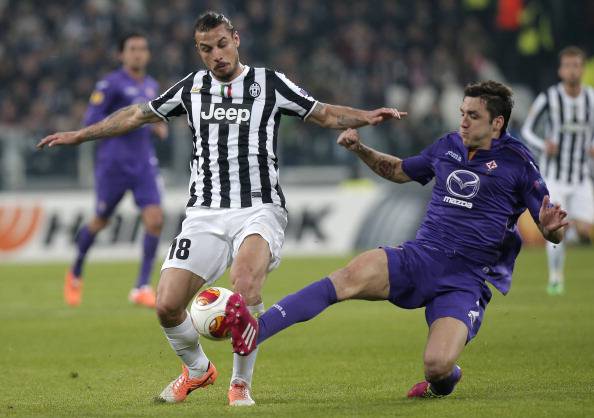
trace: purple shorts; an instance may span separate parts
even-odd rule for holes
[[[116,167],[107,167],[97,166],[95,170],[96,198],[96,216],[106,219],[110,217],[126,191],[131,190],[133,194],[136,205],[141,209],[149,205],[161,205],[160,190],[158,184],[158,178],[159,176],[158,167],[147,164],[144,170],[139,170],[135,172],[130,172],[126,170],[121,170]]]
[[[453,317],[465,323],[468,329],[467,343],[477,334],[482,322],[485,309],[492,295],[482,276],[482,267],[478,265],[472,265],[458,255],[424,245],[414,241],[409,241],[397,247],[383,247],[387,255],[390,286],[389,302],[408,310],[425,306],[426,321],[429,326],[437,319],[444,317]]]

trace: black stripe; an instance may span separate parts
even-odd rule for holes
[[[173,114],[173,111],[180,112],[179,106],[176,106],[172,111],[167,114],[162,113],[159,108],[172,98],[177,92],[187,84],[188,80],[193,81],[196,72],[193,72],[178,82],[174,85],[168,90],[160,96],[150,102],[153,108],[166,118],[168,118],[171,116],[178,116],[183,113],[183,107],[180,113]]]
[[[265,103],[259,127],[258,136],[258,152],[257,156],[259,168],[260,176],[262,200],[263,203],[273,203],[271,186],[268,168],[267,136],[266,129],[276,101],[275,91],[273,81],[275,77],[273,70],[266,69],[265,72],[266,78],[265,99]]]
[[[563,147],[564,137],[563,130],[564,120],[565,122],[564,113],[564,106],[562,96],[558,88],[557,87],[557,92],[559,104],[559,119],[560,121],[559,128],[558,151],[556,157],[556,179],[559,180],[561,175],[561,158]]]
[[[201,146],[202,150],[201,157],[203,159],[202,170],[204,175],[202,195],[203,199],[201,206],[210,207],[212,202],[212,173],[210,169],[209,131],[209,123],[205,121],[204,122],[200,116],[200,128]],[[212,99],[210,92],[212,79],[208,73],[206,73],[202,81],[202,86],[200,91],[201,95],[201,112],[207,112]]]
[[[281,205],[284,209],[286,201],[284,195],[280,186],[279,179],[278,171],[279,171],[278,165],[277,150],[278,131],[280,124],[281,113],[277,113],[275,116],[275,123],[273,133],[274,131],[273,138],[273,151],[275,156],[273,160],[274,162],[274,167],[277,174],[276,178],[277,180],[275,187],[281,201]]]
[[[572,183],[573,170],[573,166],[575,147],[577,139],[577,135],[575,131],[571,134],[571,142],[569,154],[569,162],[568,179],[568,183]],[[577,105],[573,105],[573,122],[577,124]]]
[[[239,171],[240,191],[241,207],[249,207],[252,205],[251,192],[250,170],[248,158],[249,148],[249,141],[250,125],[239,125],[238,142],[238,157]],[[243,104],[250,106],[249,110],[251,116],[254,101],[249,92],[250,86],[255,82],[255,71],[252,66],[245,77],[243,87]]]
[[[284,97],[288,100],[295,103],[306,110],[302,118],[309,112],[315,103],[315,102],[307,99],[300,95],[296,93],[284,83],[284,81],[273,72],[272,73],[274,77],[275,87],[278,92]],[[288,113],[292,111],[285,109],[283,111]]]
[[[197,157],[197,148],[196,144],[197,140],[193,116],[192,107],[191,91],[194,81],[194,77],[188,77],[183,85],[182,92],[182,103],[184,106],[184,110],[188,115],[189,125],[192,135],[192,158],[190,164],[190,169],[192,172],[195,164],[198,176]],[[196,184],[194,181],[190,188],[190,199],[188,200],[187,207],[195,206],[194,205],[197,199],[196,190]]]
[[[218,143],[218,156],[217,161],[219,169],[220,189],[220,208],[230,208],[230,179],[228,153],[229,125],[228,123],[219,124]],[[228,98],[223,95],[222,103],[232,103],[232,98]],[[224,92],[226,92],[227,88],[224,88]]]
[[[586,162],[585,163],[587,151],[586,147],[588,143],[587,133],[587,129],[583,134],[583,138],[582,145],[580,160],[580,168],[579,181],[583,183],[584,177],[584,170]],[[590,107],[590,102],[589,97],[588,90],[585,90],[585,121],[586,125],[589,125],[590,115],[591,110]]]

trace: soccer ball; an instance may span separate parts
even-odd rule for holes
[[[224,340],[230,338],[230,332],[229,328],[225,326],[225,309],[227,301],[233,292],[225,288],[217,287],[211,287],[199,292],[194,298],[190,310],[190,314],[192,322],[198,333],[208,339],[215,340]]]

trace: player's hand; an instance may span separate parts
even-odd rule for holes
[[[557,144],[551,140],[546,140],[545,143],[545,151],[546,155],[551,156],[557,155],[558,153],[558,144]]]
[[[79,136],[79,131],[70,131],[68,132],[61,132],[52,134],[47,136],[40,141],[36,146],[36,148],[41,149],[46,146],[51,147],[57,145],[77,145],[83,141]]]
[[[152,125],[152,131],[160,140],[164,140],[167,139],[168,133],[168,127],[166,123],[162,122],[157,122]]]
[[[349,128],[340,134],[337,140],[337,144],[338,144],[351,151],[356,151],[360,145],[360,138],[357,130]]]
[[[543,199],[543,201],[539,213],[539,222],[543,232],[543,234],[554,232],[566,226],[570,223],[566,220],[567,212],[561,208],[560,204],[551,204],[549,196],[547,194]]]
[[[591,157],[594,158],[594,147],[592,147],[589,152]]]
[[[387,120],[394,119],[399,119],[399,121],[403,117],[407,116],[407,112],[399,111],[394,108],[380,108],[370,111],[368,111],[366,117],[367,123],[370,125],[376,125]]]

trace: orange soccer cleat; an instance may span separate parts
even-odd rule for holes
[[[154,291],[151,286],[147,285],[139,288],[133,288],[130,292],[128,298],[130,302],[137,305],[141,305],[150,308],[155,308],[156,304],[156,296]]]
[[[64,290],[64,297],[65,303],[71,306],[75,307],[80,305],[82,298],[82,278],[74,275],[71,270],[68,270],[65,277]]]
[[[165,388],[157,398],[158,401],[169,403],[176,403],[184,401],[190,392],[191,393],[194,389],[202,388],[214,383],[218,375],[218,373],[213,363],[211,361],[207,370],[202,376],[195,378],[189,378],[189,371],[186,365],[182,363],[182,374]]]
[[[251,406],[255,404],[255,401],[251,398],[249,385],[247,383],[239,381],[234,381],[229,388],[228,394],[229,406]]]

